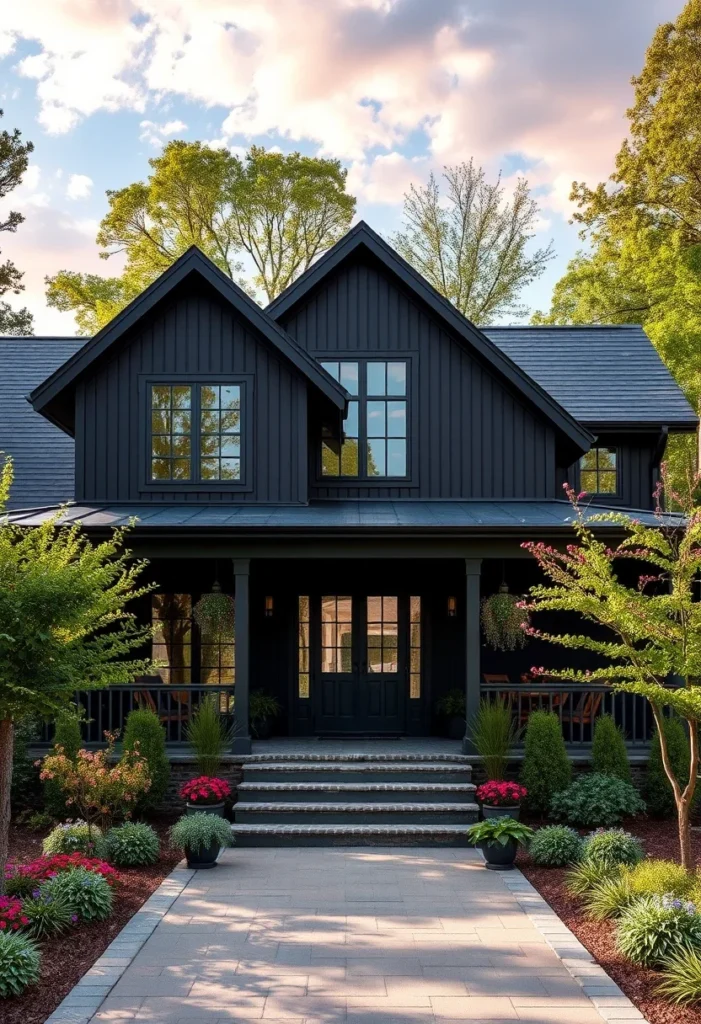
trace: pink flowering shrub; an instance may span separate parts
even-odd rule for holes
[[[201,776],[184,784],[179,791],[180,798],[187,800],[191,804],[213,804],[221,802],[231,796],[231,787],[225,780],[215,777]]]
[[[77,852],[72,854],[60,854],[50,857],[41,856],[27,864],[19,865],[8,864],[5,873],[5,883],[8,894],[14,896],[24,896],[32,893],[40,883],[60,873],[81,867],[100,875],[113,885],[119,880],[118,872],[110,865],[100,859],[87,857],[81,853]]]
[[[477,788],[476,793],[477,799],[488,806],[502,807],[517,806],[527,795],[527,788],[515,782],[505,781],[488,781]]]

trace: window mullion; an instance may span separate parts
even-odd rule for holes
[[[367,480],[367,453],[368,449],[367,434],[367,372],[368,360],[359,360],[358,410],[359,422],[358,428],[359,438],[359,458],[358,475],[360,479]]]
[[[198,382],[192,385],[192,403],[191,441],[193,481],[201,483],[200,460],[201,412],[200,410],[201,394],[201,386]]]

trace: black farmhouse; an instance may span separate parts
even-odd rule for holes
[[[66,515],[96,536],[135,517],[130,546],[148,558],[158,589],[138,611],[154,622],[153,658],[160,666],[126,696],[156,706],[175,741],[197,694],[215,686],[225,702],[235,692],[236,753],[251,749],[248,708],[251,691],[263,690],[282,706],[274,730],[285,737],[430,737],[443,727],[435,709],[440,696],[456,688],[465,693],[469,715],[484,691],[518,694],[519,706],[532,698],[526,678],[530,665],[564,664],[555,650],[492,651],[480,631],[480,602],[504,585],[519,594],[538,578],[535,566],[519,545],[529,538],[561,542],[571,535],[571,509],[562,492],[565,481],[587,492],[593,505],[652,514],[652,495],[669,433],[696,431],[697,418],[640,327],[477,327],[464,318],[364,223],[358,224],[266,309],[261,309],[196,249],[191,249],[94,338],[7,338],[0,341],[0,448],[14,456],[16,479],[11,506],[13,520],[31,527],[70,500]],[[210,644],[192,622],[193,605],[216,585],[235,597],[235,627],[229,640]],[[549,706],[559,707],[569,743],[584,742],[602,698],[544,687]],[[103,728],[115,713],[114,703],[101,694],[92,715]],[[619,710],[632,743],[647,738],[623,703]]]

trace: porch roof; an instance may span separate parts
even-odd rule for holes
[[[571,529],[573,521],[572,506],[565,500],[439,501],[346,501],[314,502],[306,506],[242,505],[215,506],[211,504],[167,505],[89,505],[69,504],[64,522],[80,522],[87,528],[108,528],[127,525],[132,519],[137,519],[137,528],[145,531],[200,530],[209,531],[232,530],[250,533],[294,532],[331,533],[351,531],[390,532],[400,531],[426,533],[491,531],[521,533],[531,530]],[[37,526],[57,512],[57,506],[11,511],[10,520],[18,525]],[[659,525],[651,511],[591,506],[587,516],[608,512],[623,512],[649,525]],[[671,524],[678,522],[679,516],[669,515],[664,518]]]

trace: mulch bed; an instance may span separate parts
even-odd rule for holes
[[[642,1013],[650,1024],[701,1024],[701,1008],[678,1007],[657,997],[656,990],[660,982],[660,973],[642,968],[630,963],[616,951],[614,940],[615,926],[611,921],[597,922],[588,920],[578,908],[577,902],[566,892],[564,884],[566,870],[536,867],[527,855],[520,851],[517,862],[518,866],[553,909]],[[626,829],[641,839],[648,855],[653,858],[678,859],[678,845],[675,821],[638,820],[626,823]],[[692,834],[692,849],[696,865],[701,864],[701,833],[695,830]]]
[[[0,1018],[3,1024],[42,1024],[84,974],[100,956],[122,928],[181,859],[181,854],[168,848],[166,834],[170,820],[150,822],[159,834],[161,841],[161,857],[158,863],[150,867],[123,869],[119,871],[120,879],[115,888],[115,912],[107,921],[80,926],[60,937],[42,943],[41,977],[39,984],[30,988],[19,998],[3,1000],[0,1006]],[[40,855],[43,833],[33,832],[21,825],[12,825],[10,836],[10,857],[17,861],[29,861]]]

